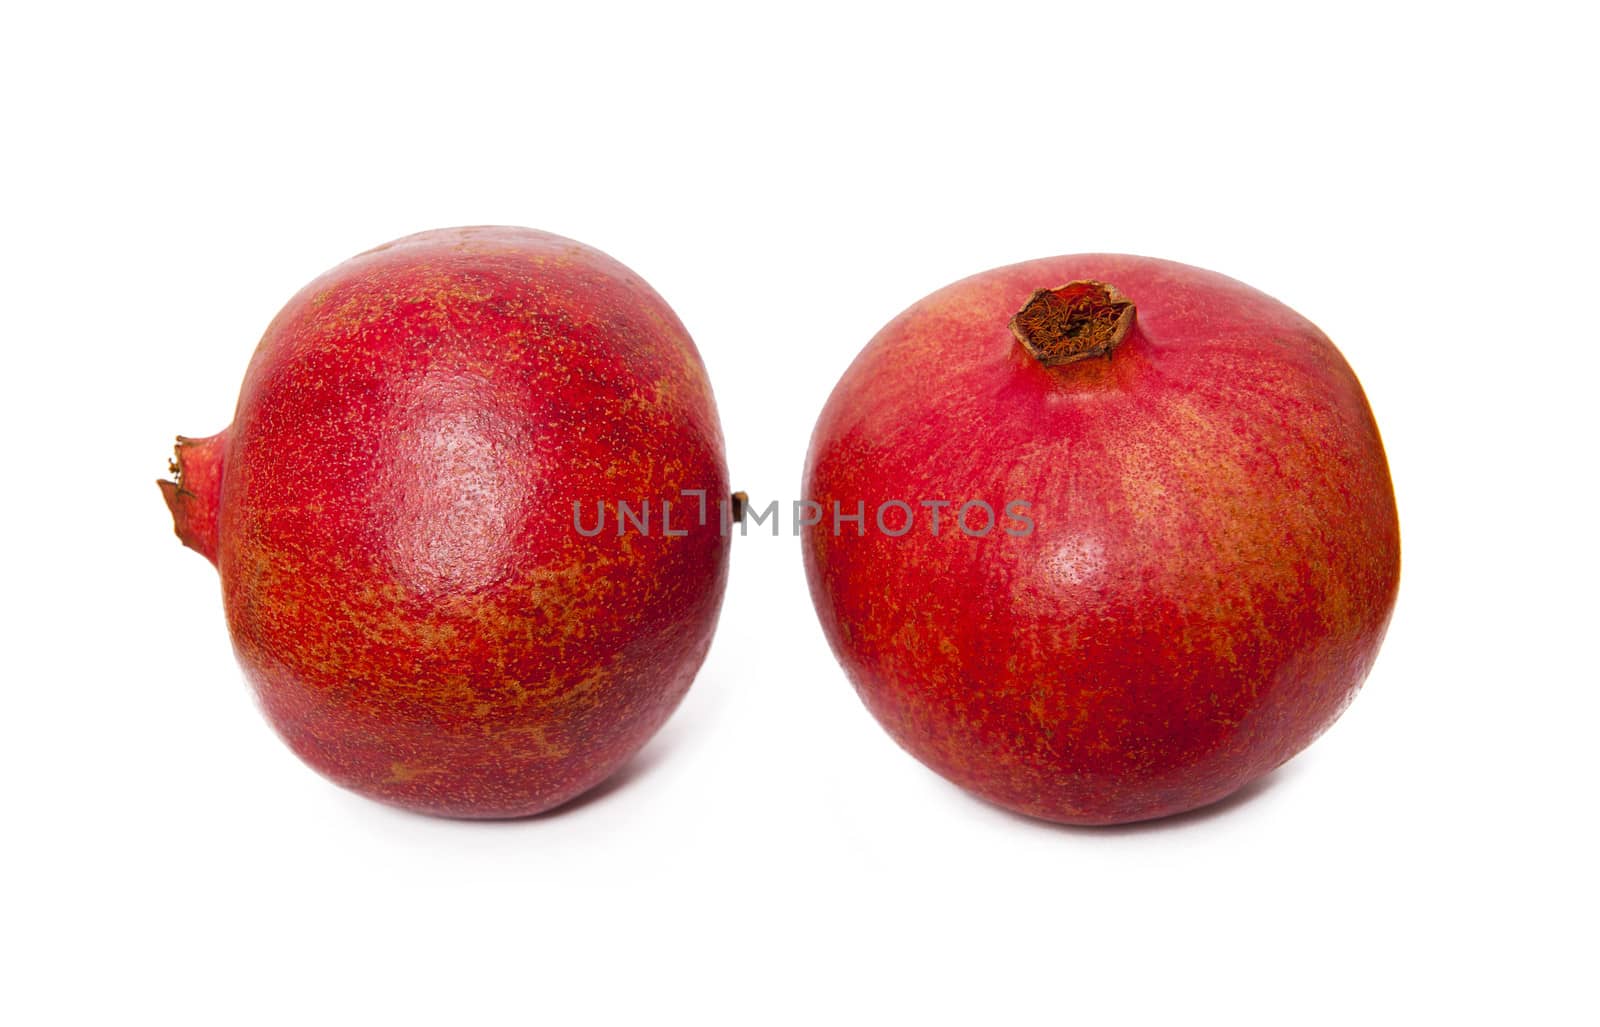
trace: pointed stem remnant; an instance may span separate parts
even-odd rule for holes
[[[228,431],[207,438],[195,439],[178,436],[171,467],[176,480],[158,482],[174,520],[175,532],[184,545],[200,553],[216,565],[218,558],[218,520],[223,467]]]
[[[1057,288],[1037,290],[1010,321],[1011,332],[1028,352],[1045,367],[1055,367],[1091,357],[1108,355],[1123,342],[1135,319],[1135,305],[1113,286],[1090,280],[1070,282]]]

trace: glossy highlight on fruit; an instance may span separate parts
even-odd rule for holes
[[[625,266],[573,240],[524,228],[485,227],[424,231],[357,256],[307,285],[273,320],[249,364],[232,426],[211,438],[178,440],[175,481],[161,482],[180,539],[217,564],[234,648],[271,724],[308,764],[346,788],[412,810],[459,817],[514,817],[549,810],[603,781],[650,738],[684,696],[709,647],[727,578],[728,538],[718,514],[729,496],[723,444],[707,375],[692,341],[667,304]],[[576,532],[574,509],[644,501],[674,504],[672,532]]]
[[[1345,709],[1371,669],[1397,597],[1400,551],[1396,506],[1379,432],[1358,379],[1332,343],[1311,323],[1271,298],[1225,276],[1168,261],[1122,255],[1080,255],[1030,261],[979,274],[928,295],[879,331],[842,377],[815,426],[802,488],[829,513],[802,536],[810,591],[827,638],[867,707],[905,750],[961,787],[1014,811],[1064,823],[1107,824],[1161,817],[1213,803],[1282,764],[1323,732]],[[1032,525],[1002,517],[986,532],[964,530],[952,518],[966,503],[1022,512]],[[864,508],[866,520],[835,523],[835,504],[848,515]],[[983,507],[972,507],[971,529],[984,528]]]

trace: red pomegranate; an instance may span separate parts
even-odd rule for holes
[[[217,564],[234,648],[272,725],[308,764],[350,790],[410,809],[460,817],[513,817],[551,809],[606,779],[657,730],[685,694],[710,645],[726,579],[728,539],[722,523],[728,491],[722,441],[707,376],[693,343],[671,310],[642,280],[603,253],[558,236],[521,228],[461,228],[415,234],[355,257],[307,285],[272,321],[247,370],[232,426],[209,439],[179,439],[174,481],[161,483],[181,540]],[[618,502],[628,503],[632,520],[617,524]]]
[[[894,319],[860,353],[827,402],[812,438],[803,487],[825,513],[803,536],[810,589],[826,635],[866,705],[904,749],[960,786],[1012,810],[1062,823],[1105,824],[1161,817],[1214,802],[1290,759],[1341,715],[1372,666],[1396,599],[1400,540],[1393,493],[1378,429],[1354,372],[1314,325],[1270,297],[1216,273],[1162,260],[1116,255],[1079,255],[1031,261],[986,272],[937,291]]]

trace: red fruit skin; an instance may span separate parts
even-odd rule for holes
[[[825,634],[868,708],[905,750],[961,787],[1014,811],[1067,824],[1110,824],[1159,817],[1213,803],[1283,763],[1324,731],[1345,709],[1371,668],[1396,601],[1400,532],[1380,435],[1358,380],[1331,342],[1313,325],[1272,298],[1224,276],[1180,264],[1117,254],[1040,259],[990,271],[943,288],[896,317],[865,348],[839,382],[817,421],[803,487],[828,513],[802,537],[809,585]],[[1048,369],[1026,353],[1007,326],[1033,292],[1082,279],[1109,283],[1137,306],[1133,329],[1110,355]],[[987,500],[1000,517],[986,538],[951,530],[952,506],[935,538],[923,500]],[[890,498],[911,503],[915,529],[897,539],[877,531],[873,512]],[[849,521],[834,535],[833,502],[849,515],[865,501],[866,535]],[[1006,518],[1002,503],[1028,501],[1033,532]],[[898,531],[904,512],[889,510],[885,523]]]
[[[717,512],[729,493],[722,440],[706,372],[687,332],[661,298],[619,262],[570,240],[526,228],[472,228],[422,232],[360,255],[308,284],[273,320],[250,363],[232,426],[219,436],[178,446],[181,484],[163,483],[181,539],[218,564],[233,647],[271,723],[302,760],[347,789],[409,809],[457,817],[517,817],[551,809],[603,781],[651,737],[683,697],[709,647],[726,580],[729,541]],[[592,529],[597,504],[651,501],[651,530],[580,536],[574,521],[575,501]],[[663,499],[673,504],[671,537],[660,524]],[[706,523],[701,518],[692,489],[706,492]]]

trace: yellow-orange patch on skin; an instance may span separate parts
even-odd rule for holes
[[[390,767],[390,771],[385,783],[396,784],[408,784],[424,776],[442,774],[442,770],[435,767],[413,767],[401,762],[393,762]]]
[[[552,741],[544,727],[536,724],[528,724],[506,728],[494,732],[494,739],[512,749],[538,759],[557,759],[568,755],[570,748]]]

